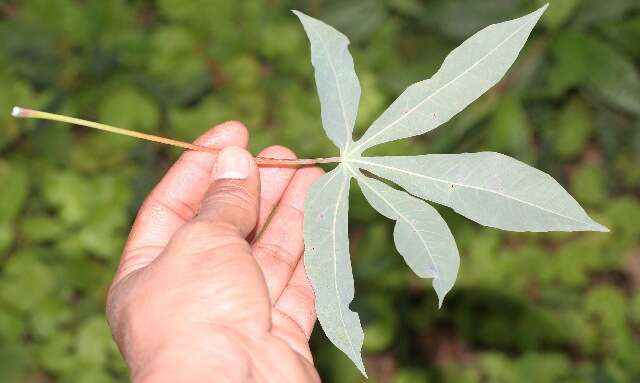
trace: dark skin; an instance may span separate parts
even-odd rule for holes
[[[244,150],[248,141],[248,131],[240,122],[227,122],[212,129],[198,139],[195,144],[222,149],[218,155],[192,151],[184,153],[146,199],[137,216],[108,294],[107,313],[113,335],[129,367],[133,382],[254,382],[318,382],[319,378],[310,353],[308,341],[315,321],[314,294],[305,273],[302,260],[303,246],[302,222],[304,197],[309,187],[324,172],[316,167],[257,167],[252,156]],[[294,154],[284,147],[274,146],[260,152],[261,157],[295,158]]]

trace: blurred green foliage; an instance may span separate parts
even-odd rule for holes
[[[538,0],[385,0],[307,1],[71,0],[7,0],[0,2],[0,372],[0,382],[112,382],[124,380],[127,372],[111,339],[103,314],[106,290],[137,206],[178,153],[160,146],[65,125],[12,119],[8,112],[14,104],[78,116],[191,141],[210,126],[230,118],[244,121],[251,130],[251,150],[278,143],[290,146],[301,156],[327,156],[337,153],[322,132],[307,43],[301,27],[288,10],[297,7],[336,26],[350,37],[363,92],[357,130],[359,135],[408,84],[429,77],[453,47],[485,25],[526,13],[543,2]],[[426,136],[388,144],[374,153],[405,154],[499,150],[552,173],[598,220],[611,228],[611,234],[585,233],[514,234],[481,227],[441,208],[457,239],[462,257],[459,282],[440,311],[429,283],[414,277],[393,248],[390,222],[375,214],[358,193],[352,193],[352,250],[357,292],[354,304],[364,322],[366,359],[372,382],[627,382],[640,380],[640,6],[636,0],[551,0],[551,5],[514,67],[500,84],[449,123]],[[317,364],[326,381],[355,382],[363,380],[352,364],[316,330],[312,345]]]

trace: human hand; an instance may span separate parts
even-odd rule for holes
[[[237,147],[246,147],[248,140],[247,128],[237,122],[227,122],[209,131],[195,142],[200,145],[224,149],[217,155],[192,151],[184,153],[146,199],[137,216],[108,294],[107,315],[113,335],[130,369],[132,380],[137,382],[190,381],[229,381],[302,382],[319,380],[308,345],[308,340],[315,321],[314,294],[305,274],[302,259],[303,248],[302,213],[304,197],[312,182],[324,173],[318,168],[257,167],[249,153]],[[260,153],[262,157],[293,158],[293,153],[286,148],[273,146]]]

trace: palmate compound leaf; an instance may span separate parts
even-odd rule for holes
[[[321,104],[323,125],[328,135],[341,150],[342,164],[314,184],[305,202],[304,234],[305,242],[305,267],[315,291],[318,318],[329,339],[352,359],[360,370],[365,373],[361,355],[363,332],[358,315],[348,308],[355,294],[348,249],[348,192],[351,175],[355,176],[370,204],[382,214],[397,221],[394,236],[396,247],[417,275],[433,278],[440,303],[455,281],[459,262],[457,249],[448,227],[434,209],[422,201],[352,170],[360,167],[394,182],[416,195],[451,207],[458,212],[485,225],[515,231],[587,230],[608,231],[605,227],[590,219],[574,199],[551,177],[512,158],[496,153],[468,153],[457,155],[431,155],[412,157],[360,157],[363,150],[378,144],[424,133],[437,127],[462,110],[500,80],[514,61],[535,24],[545,10],[547,5],[528,15],[485,28],[470,38],[448,56],[439,71],[430,79],[412,85],[377,119],[358,142],[353,143],[351,137],[360,91],[352,60],[347,49],[348,41],[341,33],[319,21],[297,12],[311,41],[312,57]]]

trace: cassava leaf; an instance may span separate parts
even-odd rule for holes
[[[507,156],[492,152],[457,154],[438,154],[408,157],[403,156],[391,157],[371,157],[353,161],[354,164],[375,174],[393,181],[414,195],[451,207],[457,212],[483,225],[511,231],[608,231],[605,227],[592,220],[574,199],[551,177],[545,173]]]
[[[606,102],[630,114],[640,115],[640,104],[638,100],[640,96],[640,75],[634,62],[609,44],[599,39],[591,37],[585,34],[571,31],[559,35],[553,45],[552,51],[556,59],[556,64],[552,69],[549,76],[550,82],[549,88],[552,93],[559,96],[574,86],[583,84]]]
[[[305,267],[316,295],[317,316],[328,338],[365,373],[361,353],[363,333],[358,314],[348,309],[354,295],[354,281],[350,266],[348,232],[348,194],[351,175],[355,176],[368,202],[381,214],[395,221],[394,241],[399,252],[415,273],[422,277],[431,277],[441,305],[444,297],[454,284],[459,266],[459,255],[454,239],[445,222],[434,208],[417,198],[360,173],[359,168],[394,182],[414,195],[451,207],[459,213],[484,225],[515,231],[608,231],[605,227],[593,221],[573,198],[549,175],[505,155],[489,152],[452,155],[443,154],[408,157],[361,157],[364,150],[378,144],[424,133],[437,127],[462,110],[500,80],[516,58],[531,31],[547,5],[528,15],[485,28],[467,40],[447,57],[439,71],[430,79],[412,85],[376,120],[359,141],[352,143],[352,133],[360,92],[346,38],[328,25],[297,12],[311,41],[312,58],[321,106],[323,126],[329,137],[341,150],[341,165],[314,183],[306,199],[304,221]]]
[[[320,101],[323,126],[328,136],[340,149],[341,153],[345,153],[352,142],[352,134],[356,118],[361,90],[354,67],[353,60],[348,50],[349,40],[341,33],[330,26],[298,11],[293,11],[300,20],[307,34],[311,44],[311,58],[315,73],[315,79]]]
[[[414,84],[408,87],[372,125],[365,133],[362,138],[355,143],[351,152],[358,154],[370,147],[382,143],[425,133],[444,123],[480,96],[500,80],[515,60],[531,31],[547,6],[546,5],[536,11],[520,18],[489,26],[480,31],[464,42],[447,56],[438,72],[432,78]]]
[[[304,255],[305,269],[315,291],[317,317],[327,337],[355,363],[362,373],[366,375],[361,355],[361,350],[364,336],[358,314],[352,311],[348,307],[354,297],[354,283],[350,261],[348,233],[348,197],[350,176],[344,165],[340,165],[314,183],[309,192],[305,201],[304,230],[305,251]]]
[[[459,255],[455,241],[446,223],[435,209],[426,203],[402,191],[394,189],[380,181],[366,177],[360,173],[353,172],[367,201],[381,214],[396,221],[394,232],[394,240],[396,247],[407,263],[416,274],[423,278],[434,278],[433,285],[439,299],[440,307],[445,296],[455,283],[459,265]]]

